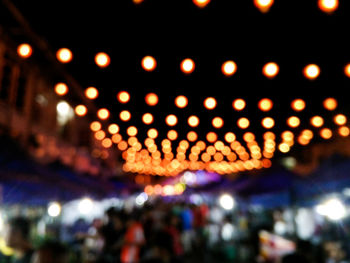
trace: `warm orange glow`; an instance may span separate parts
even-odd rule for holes
[[[350,78],[350,63],[348,64],[344,67],[344,72],[346,76]]]
[[[105,134],[106,135],[104,131],[100,130],[95,133],[95,137],[97,140],[101,140],[105,138]]]
[[[208,142],[213,143],[217,140],[217,136],[216,133],[212,132],[209,132],[206,136],[206,138]]]
[[[290,127],[295,128],[299,126],[300,124],[300,120],[299,118],[295,116],[292,116],[287,119],[287,123]]]
[[[236,140],[236,138],[235,134],[231,132],[227,132],[225,135],[225,138],[226,142],[231,143]]]
[[[273,118],[269,117],[265,117],[262,121],[262,126],[267,129],[269,129],[273,127],[274,127],[275,123]]]
[[[237,99],[233,101],[232,106],[235,110],[240,111],[244,109],[246,105],[246,102],[242,99]]]
[[[32,54],[32,48],[29,44],[25,43],[18,45],[17,51],[18,55],[23,58],[29,58]]]
[[[128,148],[128,143],[127,142],[122,140],[122,141],[119,142],[117,146],[119,150],[124,151]]]
[[[300,111],[304,110],[304,109],[306,105],[304,100],[300,99],[296,99],[292,101],[291,105],[292,109],[296,111]]]
[[[167,116],[165,122],[166,120],[166,124],[170,126],[175,126],[177,123],[177,117],[173,114],[171,114]]]
[[[55,89],[55,93],[60,96],[66,95],[68,92],[68,86],[64,83],[57,83],[54,88]]]
[[[94,87],[88,87],[85,91],[85,96],[90,99],[96,99],[98,96],[98,90]]]
[[[199,124],[199,118],[196,116],[193,115],[188,118],[188,122],[189,126],[193,127],[197,127]]]
[[[125,103],[129,102],[130,98],[130,96],[128,92],[124,91],[120,91],[117,95],[117,98],[120,103]]]
[[[339,4],[338,0],[319,0],[318,3],[319,8],[324,12],[328,13],[332,13],[333,12],[338,8]]]
[[[349,136],[350,132],[350,129],[348,127],[344,126],[343,126],[338,129],[338,133],[342,136],[345,137]]]
[[[116,124],[110,124],[108,127],[108,132],[113,135],[114,134],[118,133],[119,131],[120,130],[118,125]]]
[[[103,52],[99,52],[101,53],[96,54],[95,58],[95,62],[99,67],[104,68],[108,66],[109,66],[110,62],[110,57],[105,53]]]
[[[214,109],[215,108],[217,104],[216,99],[212,97],[209,97],[204,100],[204,104],[205,108],[209,109],[210,110]]]
[[[140,4],[145,0],[133,0],[133,3],[136,4]]]
[[[345,115],[341,114],[337,114],[334,118],[334,120],[335,124],[339,125],[343,125],[346,124],[347,120],[347,117]]]
[[[276,137],[274,133],[269,131],[267,132],[265,132],[263,136],[264,140],[275,140],[275,136]]]
[[[336,99],[332,98],[328,98],[324,100],[323,105],[325,109],[332,111],[336,109],[338,104]]]
[[[112,145],[113,144],[111,139],[110,138],[106,138],[102,140],[102,146],[105,148],[110,148]]]
[[[305,138],[307,140],[311,140],[313,137],[313,132],[311,130],[305,129],[307,130],[303,130],[301,133],[301,137]]]
[[[102,126],[100,122],[96,121],[92,122],[90,125],[90,129],[95,132],[100,130]]]
[[[150,93],[146,95],[145,99],[146,103],[150,106],[154,106],[157,105],[158,101],[158,96],[154,93]]]
[[[129,128],[128,126],[127,133],[129,136],[136,136],[138,131],[136,127],[134,126],[130,126]]]
[[[196,143],[196,147],[197,145],[202,152],[206,147],[206,145],[204,141],[199,141]]]
[[[268,78],[272,78],[276,77],[279,72],[279,67],[276,63],[272,62],[268,62],[270,63],[265,64],[262,71],[263,71],[263,74]]]
[[[116,135],[115,133],[112,137],[112,141],[117,144],[122,140],[122,136],[118,133]]]
[[[213,117],[212,123],[213,127],[218,128],[222,128],[224,124],[224,122],[222,118],[220,117],[215,117],[214,119]]]
[[[155,59],[151,56],[145,56],[142,60],[141,64],[144,70],[149,71],[153,71],[156,67],[157,63]]]
[[[105,120],[109,118],[109,114],[110,115],[108,110],[104,108],[100,109],[99,109],[97,113],[98,118],[102,119],[100,120]]]
[[[278,147],[279,149],[282,153],[286,153],[290,151],[290,146],[286,143],[281,143],[281,145],[280,143]]]
[[[322,117],[318,116],[315,116],[311,118],[311,124],[315,127],[321,127],[324,123],[324,121]]]
[[[206,163],[207,161],[208,163],[211,159],[211,155],[206,152],[204,152],[201,156],[202,161]]]
[[[75,111],[76,115],[81,116],[85,116],[87,114],[87,110],[86,106],[82,105],[78,105],[75,107]]]
[[[170,130],[169,132],[168,130],[167,136],[169,140],[176,140],[178,136],[178,133],[174,130]]]
[[[216,153],[216,150],[214,146],[209,146],[206,148],[206,152],[210,155],[212,156],[213,155]]]
[[[262,12],[264,13],[268,12],[272,5],[273,5],[274,1],[275,0],[254,0],[254,3],[257,8]]]
[[[56,54],[57,59],[62,63],[68,63],[72,60],[73,56],[72,52],[67,48],[62,48],[58,50]]]
[[[248,143],[253,141],[255,140],[255,136],[254,134],[250,132],[246,132],[243,136],[243,138],[247,143],[248,141]]]
[[[286,142],[292,141],[294,139],[294,135],[293,132],[289,131],[285,131],[281,134],[281,138]]]
[[[153,139],[157,138],[158,134],[158,131],[154,128],[152,128],[148,130],[147,134],[149,138]]]
[[[149,196],[153,195],[154,191],[153,186],[152,185],[148,185],[144,188],[144,192]]]
[[[271,99],[265,98],[261,100],[260,100],[258,104],[259,109],[263,111],[270,111],[272,109],[273,105],[273,103]]]
[[[146,124],[148,125],[152,123],[153,123],[154,117],[153,119],[153,115],[150,113],[145,113],[142,117],[142,121]]]
[[[319,76],[320,72],[320,69],[318,65],[314,64],[310,64],[305,67],[303,72],[305,77],[311,80],[315,79]]]
[[[119,115],[119,116],[122,121],[129,121],[131,118],[131,113],[129,111],[125,110],[123,111],[121,111]]]
[[[195,64],[193,60],[188,58],[186,59],[184,59],[181,63],[180,67],[182,71],[186,74],[189,74],[193,72],[195,68]]]
[[[175,105],[180,108],[185,108],[188,104],[188,100],[185,96],[181,95],[177,97],[176,97],[175,101]]]
[[[249,127],[250,123],[248,119],[244,117],[243,117],[239,119],[237,123],[238,127],[242,129],[245,129]]]
[[[235,62],[233,61],[228,61],[224,62],[221,69],[223,74],[227,76],[232,76],[237,70],[237,66]]]
[[[189,133],[188,131],[187,137],[188,141],[189,141],[193,142],[197,140],[198,136],[196,132],[192,131],[190,131]]]
[[[199,8],[203,8],[209,4],[211,0],[193,0],[193,3],[199,7]]]
[[[322,130],[321,128],[320,135],[323,139],[330,139],[332,136],[332,132],[331,130],[327,128],[323,128]]]

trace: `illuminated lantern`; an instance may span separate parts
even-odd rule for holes
[[[131,113],[129,111],[125,110],[123,111],[121,111],[119,116],[122,121],[129,121],[131,118]]]
[[[145,56],[142,60],[141,64],[144,70],[149,71],[153,71],[156,67],[157,63],[155,59],[151,56]]]
[[[324,12],[328,13],[332,13],[333,12],[338,8],[339,4],[338,0],[319,0],[318,3],[319,8]]]
[[[338,104],[336,99],[332,98],[328,98],[324,100],[323,104],[324,108],[330,111],[332,111],[336,109]]]
[[[90,99],[96,99],[98,96],[98,90],[94,87],[88,87],[85,91],[85,96]]]
[[[244,109],[246,105],[246,102],[242,99],[237,99],[233,101],[232,106],[235,110],[240,111]]]
[[[210,110],[211,110],[215,108],[217,104],[216,99],[212,97],[209,97],[205,99],[204,104],[205,108],[209,109]]]
[[[98,118],[102,119],[100,120],[104,120],[108,119],[109,115],[109,111],[107,109],[103,108],[99,110],[98,110],[97,114]]]
[[[188,99],[185,96],[181,95],[177,97],[176,97],[175,101],[175,105],[180,108],[184,108],[186,107],[188,103]]]
[[[23,58],[29,58],[32,54],[32,48],[29,44],[25,43],[18,45],[17,51],[18,55]]]
[[[175,126],[177,123],[177,117],[175,115],[171,114],[167,116],[166,119],[166,124],[170,126]]]
[[[237,66],[235,62],[233,61],[228,61],[224,62],[221,69],[223,74],[227,76],[232,76],[237,70]]]
[[[223,119],[219,117],[215,117],[212,121],[212,123],[213,127],[218,128],[222,128],[224,124],[224,123]]]
[[[76,115],[81,116],[82,116],[86,115],[87,111],[87,110],[86,106],[82,105],[79,105],[75,107],[75,111]]]
[[[269,98],[265,98],[261,100],[260,100],[258,104],[259,109],[263,111],[270,111],[272,109],[273,105],[273,104],[272,100],[268,99]]]
[[[110,58],[106,53],[102,52],[101,52],[97,54],[96,53],[95,60],[96,65],[102,68],[104,68],[108,66],[109,66],[110,62]]]
[[[148,125],[152,123],[153,123],[153,115],[150,113],[145,113],[142,117],[142,121],[146,124]]]
[[[310,64],[306,66],[303,71],[305,77],[311,80],[315,79],[319,76],[320,72],[320,69],[318,65],[314,64]]]
[[[265,64],[262,71],[263,71],[263,74],[268,78],[272,78],[276,77],[279,72],[279,67],[276,63],[272,62],[268,62],[270,63]]]
[[[296,99],[292,101],[291,106],[294,111],[300,111],[304,110],[306,105],[304,100],[300,99]]]
[[[73,56],[72,52],[67,48],[62,48],[58,50],[56,54],[57,59],[62,63],[68,63],[72,60]]]
[[[240,118],[237,122],[238,127],[242,129],[245,129],[249,127],[250,123],[248,119],[244,117]]]
[[[117,94],[117,98],[120,103],[125,103],[129,102],[130,98],[130,97],[129,93],[125,91],[122,91]]]
[[[274,1],[275,0],[254,0],[254,5],[263,13],[264,13],[268,12],[272,5],[273,5]]]
[[[64,83],[57,83],[54,88],[55,89],[55,93],[60,96],[62,96],[68,93],[68,86]]]
[[[199,118],[196,116],[193,115],[188,118],[188,122],[189,126],[193,127],[197,127],[199,124]]]
[[[192,73],[193,72],[195,68],[195,64],[193,60],[188,58],[186,59],[184,59],[181,63],[180,67],[183,72],[183,73],[188,74]]]
[[[193,3],[200,8],[204,8],[206,6],[210,3],[210,0],[193,0]]]
[[[158,96],[154,93],[150,93],[146,95],[145,99],[146,103],[150,106],[154,106],[157,105],[158,101]]]

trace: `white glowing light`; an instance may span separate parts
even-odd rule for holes
[[[57,114],[57,120],[60,125],[65,125],[68,121],[74,117],[74,111],[72,107],[65,101],[61,101],[57,104],[56,108]]]
[[[339,220],[343,219],[346,215],[346,208],[342,202],[338,199],[337,198],[333,198],[331,199],[330,199],[321,204],[317,205],[315,209],[318,214],[319,212],[319,214],[327,217],[332,220]]]
[[[59,203],[55,202],[51,203],[48,207],[48,210],[47,211],[48,215],[52,217],[56,217],[60,215],[61,211],[61,205]]]
[[[220,206],[226,210],[232,210],[235,204],[235,202],[232,196],[228,194],[224,194],[219,198],[219,202]]]
[[[90,213],[92,211],[93,205],[93,201],[89,198],[85,198],[81,200],[78,205],[78,209],[80,213],[85,215]]]
[[[145,205],[144,204],[148,199],[148,195],[145,193],[144,192],[140,193],[136,198],[135,201],[136,205],[141,206]]]

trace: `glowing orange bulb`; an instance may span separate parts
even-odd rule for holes
[[[238,127],[242,128],[240,129],[245,129],[249,127],[250,123],[248,119],[244,117],[243,117],[239,119],[237,123]]]
[[[175,105],[180,108],[185,108],[188,104],[188,100],[185,96],[181,95],[177,97],[176,97],[175,101]]]
[[[193,142],[197,140],[198,136],[196,132],[192,131],[190,131],[189,133],[188,131],[187,137],[188,141],[189,141]]]
[[[129,111],[125,110],[123,111],[121,111],[119,116],[122,121],[129,121],[131,118],[131,113]]]
[[[210,2],[210,0],[193,0],[193,3],[199,7],[199,8],[203,8],[209,4]]]
[[[320,135],[321,137],[325,139],[330,139],[332,136],[333,135],[331,130],[327,128],[323,128],[322,130],[321,128]]]
[[[321,127],[324,123],[324,121],[322,117],[318,116],[315,116],[311,118],[311,124],[315,127]]]
[[[320,69],[318,65],[314,64],[310,64],[305,67],[303,72],[305,77],[311,80],[315,79],[319,76],[320,72]]]
[[[346,76],[350,78],[350,63],[348,64],[344,67],[344,72]]]
[[[274,127],[275,123],[273,118],[269,117],[265,117],[262,121],[262,126],[267,129],[269,129],[273,127]]]
[[[186,74],[189,74],[193,72],[195,68],[195,64],[193,60],[188,58],[186,59],[184,59],[181,63],[180,67],[182,71]]]
[[[108,129],[109,133],[113,135],[113,134],[117,134],[119,131],[120,130],[118,125],[116,124],[110,124],[108,127]]]
[[[265,64],[262,71],[263,71],[263,74],[268,78],[272,78],[276,77],[279,72],[279,67],[276,63],[272,62],[268,62],[270,63]]]
[[[233,61],[228,61],[224,62],[221,69],[223,74],[227,76],[232,76],[237,70],[237,66],[235,62]]]
[[[167,116],[166,119],[166,124],[170,126],[175,126],[177,123],[177,117],[175,115],[171,114]]]
[[[129,93],[125,91],[122,91],[117,94],[117,98],[120,103],[125,103],[129,102],[130,98],[130,97]]]
[[[199,118],[196,116],[193,115],[188,118],[188,122],[189,126],[193,127],[197,127],[199,124]]]
[[[254,3],[257,8],[262,12],[264,13],[268,12],[272,5],[273,5],[274,1],[275,0],[254,0]]]
[[[323,105],[325,109],[332,111],[336,109],[338,104],[336,99],[332,98],[328,98],[324,100]]]
[[[145,56],[142,60],[141,64],[144,70],[149,71],[153,71],[156,67],[157,63],[155,59],[151,56]]]
[[[110,148],[112,145],[113,144],[111,139],[110,138],[106,138],[101,141],[103,142],[101,142],[103,147],[106,148]]]
[[[96,121],[95,121],[90,124],[90,128],[91,130],[96,132],[96,131],[100,130],[102,126],[100,122]]]
[[[105,132],[101,130],[97,131],[95,134],[95,138],[98,140],[103,140],[105,137]]]
[[[97,114],[98,118],[102,119],[100,120],[104,120],[108,119],[109,115],[109,111],[107,109],[103,108],[99,110],[98,110]]]
[[[29,58],[32,54],[32,48],[29,44],[25,43],[18,45],[17,51],[18,55],[23,58]]]
[[[154,194],[154,189],[152,185],[148,185],[144,188],[144,192],[149,196]]]
[[[223,127],[224,123],[223,119],[219,117],[215,117],[212,121],[212,125],[216,128],[220,128]]]
[[[338,129],[338,133],[342,136],[345,137],[349,136],[350,132],[350,129],[348,127],[344,126],[343,126]]]
[[[138,132],[137,128],[134,126],[130,126],[129,128],[128,126],[127,133],[129,136],[136,136]]]
[[[318,3],[319,8],[324,12],[328,13],[332,13],[333,12],[338,8],[339,4],[338,0],[319,0]]]
[[[209,97],[205,99],[204,104],[205,108],[209,109],[210,110],[211,110],[215,108],[217,104],[216,99],[212,97]]]
[[[153,115],[150,113],[145,113],[142,117],[142,121],[146,124],[150,124],[153,123]]]
[[[232,105],[235,110],[240,111],[244,109],[246,105],[246,102],[242,99],[237,99],[233,101]]]
[[[124,151],[128,148],[128,143],[127,142],[122,140],[122,141],[119,142],[117,147],[118,147],[119,150]]]
[[[122,136],[118,133],[114,134],[112,137],[112,141],[117,144],[122,140]]]
[[[287,119],[287,123],[290,127],[295,128],[299,126],[300,124],[300,120],[299,118],[295,116],[292,116]]]
[[[178,133],[174,130],[170,130],[169,132],[168,130],[167,136],[169,140],[176,140],[178,136]]]
[[[148,130],[147,134],[149,138],[153,139],[157,138],[158,134],[158,131],[154,128],[152,128]]]
[[[268,99],[269,98],[265,98],[261,100],[260,100],[258,104],[258,106],[260,109],[260,110],[264,111],[268,111],[272,109],[273,105],[273,104],[272,100]]]
[[[217,140],[217,136],[216,133],[212,132],[209,132],[206,137],[206,138],[208,142],[213,143]]]
[[[76,115],[81,116],[83,116],[87,114],[87,110],[86,106],[82,105],[78,105],[75,107],[75,111]]]
[[[105,53],[103,52],[99,52],[101,53],[96,54],[95,58],[95,62],[99,67],[104,68],[108,66],[109,66],[110,62],[110,57]]]
[[[278,147],[279,149],[282,153],[286,153],[290,151],[290,146],[286,143],[281,143],[281,145],[280,143]]]
[[[57,59],[62,63],[68,63],[73,59],[73,55],[71,51],[67,48],[62,48],[58,50],[56,54]]]
[[[346,116],[342,114],[337,114],[334,118],[334,122],[338,125],[342,125],[346,124],[347,120]]]
[[[85,96],[90,99],[96,99],[98,96],[98,90],[94,87],[88,87],[85,91]]]
[[[68,93],[68,86],[64,83],[57,83],[54,88],[55,89],[55,93],[60,96],[62,96]]]
[[[292,109],[296,111],[300,111],[304,110],[304,109],[306,105],[304,100],[300,99],[296,99],[292,101],[291,105]]]
[[[136,4],[140,4],[145,0],[133,0],[133,3]]]
[[[146,95],[145,99],[146,103],[150,106],[154,106],[157,105],[158,101],[158,96],[154,93],[150,93]]]
[[[231,143],[236,140],[236,137],[234,133],[230,132],[229,132],[225,134],[225,138],[226,142]]]

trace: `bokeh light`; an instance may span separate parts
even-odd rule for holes
[[[124,110],[120,112],[119,116],[122,121],[129,121],[131,118],[131,113],[129,111],[125,110]]]
[[[204,104],[205,108],[209,109],[210,110],[214,109],[215,108],[217,104],[216,99],[212,97],[209,97],[204,100]]]
[[[222,118],[220,117],[215,117],[214,119],[213,117],[212,123],[213,127],[218,128],[222,128],[224,124],[224,122]]]
[[[306,105],[305,101],[301,99],[297,99],[293,100],[291,104],[291,108],[295,111],[301,111],[305,109]]]
[[[120,103],[125,103],[129,102],[130,98],[130,94],[128,92],[124,91],[120,91],[117,95],[117,98]]]
[[[347,120],[347,117],[345,115],[341,114],[336,114],[338,115],[334,116],[334,123],[338,125],[342,125],[346,124]]]
[[[233,61],[227,61],[225,62],[224,62],[221,69],[223,74],[227,76],[231,76],[236,73],[237,69],[237,66],[235,62]]]
[[[167,116],[165,122],[166,120],[166,124],[170,126],[175,126],[177,123],[177,117],[173,114],[171,114]]]
[[[328,98],[324,100],[323,103],[324,108],[330,111],[332,111],[336,109],[338,105],[337,100],[333,98]]]
[[[98,96],[98,90],[94,87],[88,87],[85,91],[85,96],[89,99],[96,99]]]
[[[248,128],[250,124],[250,122],[247,118],[243,117],[239,119],[238,118],[237,124],[239,128],[244,129]]]
[[[182,95],[178,96],[175,99],[175,105],[180,108],[184,108],[188,105],[188,101],[187,97],[186,97]]]
[[[311,80],[316,79],[320,74],[320,69],[318,65],[314,64],[310,64],[308,65],[304,68],[303,73],[305,77]]]
[[[27,43],[23,43],[18,46],[17,51],[18,55],[23,58],[29,58],[32,54],[33,50],[32,52],[32,47],[28,44]]]
[[[188,122],[189,126],[193,127],[197,127],[199,124],[199,118],[196,116],[193,115],[188,118]]]
[[[324,121],[322,117],[320,116],[316,116],[312,117],[310,121],[311,122],[311,126],[312,125],[315,127],[321,127],[324,123]]]
[[[96,132],[97,131],[101,129],[102,127],[101,123],[97,121],[93,121],[90,125],[90,128],[91,130]]]
[[[245,100],[238,98],[240,99],[235,99],[232,104],[232,106],[235,110],[240,111],[244,109],[246,105],[246,104]]]
[[[98,118],[102,119],[100,120],[105,120],[109,118],[110,113],[109,112],[106,108],[101,108],[103,109],[99,109],[97,113]]]
[[[62,63],[68,63],[73,59],[73,55],[71,51],[67,48],[63,48],[59,49],[56,53],[56,56],[59,62],[60,61]]]
[[[262,121],[262,126],[267,129],[269,129],[273,127],[274,127],[275,123],[273,118],[269,117],[265,117]]]
[[[142,117],[143,124],[144,123],[148,125],[152,123],[153,123],[153,121],[154,119],[152,114],[150,113],[145,113]]]
[[[194,4],[200,8],[203,8],[209,4],[211,0],[192,0]]]
[[[288,118],[287,121],[288,126],[291,126],[289,127],[295,128],[299,126],[300,124],[300,120],[299,118],[295,116],[292,116]]]
[[[318,0],[318,5],[321,11],[328,13],[332,13],[333,12],[337,9],[339,5],[339,1],[337,0]]]
[[[145,101],[149,106],[153,106],[157,105],[158,101],[158,97],[157,94],[153,93],[148,93],[145,97]]]
[[[95,61],[96,65],[102,68],[108,67],[110,63],[110,58],[107,53],[102,52],[98,52],[100,53],[97,53],[95,57]]]
[[[67,94],[69,89],[68,90],[68,86],[64,83],[57,83],[54,88],[56,94],[60,96],[66,95]]]
[[[279,72],[279,66],[274,62],[270,62],[266,64],[265,64],[262,71],[264,75],[268,78],[272,78],[276,77]]]
[[[118,133],[120,129],[118,125],[116,124],[110,124],[108,127],[108,132],[113,135],[113,134],[117,134]]]
[[[259,109],[266,112],[266,111],[270,111],[272,109],[273,105],[273,103],[271,99],[265,98],[263,99],[261,99],[258,104]]]
[[[151,56],[146,56],[142,59],[141,64],[143,69],[147,71],[153,71],[156,67],[157,63],[155,59]]]
[[[195,68],[195,64],[193,60],[189,58],[185,59],[181,62],[181,63],[180,67],[183,73],[188,74],[192,73],[193,72]]]
[[[78,105],[75,107],[75,111],[76,115],[81,116],[85,116],[87,114],[87,110],[86,106],[82,105]]]
[[[264,13],[268,12],[272,5],[273,5],[274,1],[275,0],[254,0],[254,5],[263,13]]]

